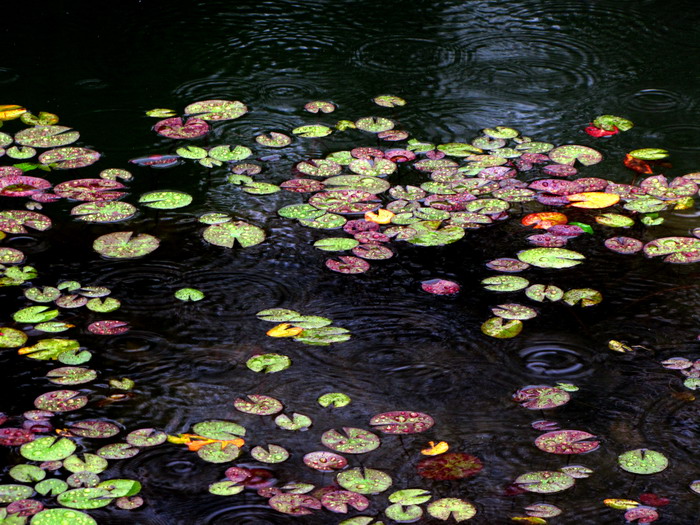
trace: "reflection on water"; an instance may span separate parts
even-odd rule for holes
[[[151,426],[181,434],[205,419],[231,419],[246,425],[249,446],[280,443],[293,453],[288,462],[269,466],[280,484],[303,480],[321,487],[333,484],[333,475],[308,470],[300,460],[305,452],[322,449],[321,434],[330,428],[367,427],[371,415],[396,409],[428,412],[437,421],[431,435],[383,436],[385,446],[352,464],[391,471],[395,485],[365,512],[384,520],[385,496],[395,489],[423,487],[437,497],[464,497],[478,505],[474,523],[506,523],[528,504],[546,500],[566,511],[552,523],[624,523],[623,513],[603,506],[604,497],[636,498],[649,491],[672,499],[661,511],[664,522],[682,525],[695,522],[698,497],[686,488],[700,473],[695,452],[700,434],[698,405],[678,374],[658,364],[671,356],[697,357],[697,330],[700,313],[697,265],[675,266],[600,250],[601,238],[580,240],[589,249],[585,273],[563,273],[565,286],[590,286],[604,292],[601,306],[576,311],[556,304],[536,305],[542,312],[518,338],[502,341],[482,336],[479,327],[495,299],[478,284],[488,273],[484,262],[512,254],[520,226],[505,226],[471,232],[456,245],[433,250],[401,246],[400,255],[362,276],[339,276],[323,269],[324,256],[310,246],[321,236],[276,215],[277,208],[302,201],[298,195],[250,196],[225,183],[225,173],[182,165],[165,171],[134,167],[133,196],[165,186],[194,194],[192,207],[168,212],[147,211],[129,221],[129,228],[150,232],[165,240],[155,255],[131,261],[102,260],[89,249],[100,228],[74,223],[63,203],[50,210],[56,226],[50,232],[11,236],[2,243],[23,250],[49,283],[67,278],[110,287],[123,304],[118,318],[129,320],[131,332],[108,337],[84,334],[80,342],[93,352],[100,379],[85,389],[97,402],[112,394],[107,380],[126,376],[136,381],[133,397],[101,406],[94,404],[65,419],[108,418],[130,430]],[[220,123],[202,145],[253,144],[253,136],[313,122],[333,123],[379,112],[370,98],[388,92],[403,96],[409,105],[386,112],[417,137],[438,143],[467,140],[483,127],[506,124],[547,142],[594,144],[581,128],[599,113],[621,114],[636,122],[635,132],[603,140],[612,158],[638,147],[667,147],[673,154],[668,177],[698,170],[697,79],[690,71],[699,58],[695,3],[642,1],[590,2],[563,0],[372,2],[289,1],[229,2],[207,0],[185,4],[102,5],[100,13],[48,10],[32,15],[37,28],[50,21],[51,37],[10,25],[3,29],[17,43],[0,68],[4,103],[21,103],[35,111],[53,111],[104,154],[105,167],[126,166],[129,158],[174,152],[173,141],[152,134],[145,110],[157,107],[181,108],[197,99],[242,99],[252,111],[241,119]],[[208,484],[223,479],[223,467],[203,461],[182,447],[164,445],[112,464],[109,476],[140,479],[147,504],[139,510],[99,509],[90,512],[101,524],[197,524],[336,523],[345,519],[325,511],[300,518],[274,512],[254,490],[224,498],[207,493]],[[560,468],[566,461],[533,447],[538,418],[593,433],[603,441],[600,450],[571,460],[595,470],[573,490],[543,497],[514,490],[511,482],[523,472]],[[353,333],[348,342],[322,348],[268,338],[255,313],[264,308],[290,308],[328,317]],[[414,468],[428,439],[448,441],[452,449],[480,456],[486,467],[478,476],[458,482],[421,480]],[[268,241],[246,250],[226,250],[204,243],[196,217],[216,209],[265,227]],[[29,362],[10,351],[0,354],[0,363],[14,374],[1,388],[7,414],[20,414],[46,389],[46,363]],[[260,179],[277,184],[289,178],[295,162],[357,145],[340,134],[296,143],[271,160],[254,159],[264,168]],[[282,431],[267,418],[242,414],[233,408],[233,399],[252,392],[275,396],[291,411],[311,415],[315,423],[305,432]],[[513,392],[526,385],[554,385],[559,382],[577,385],[569,405],[533,413],[512,402]],[[624,476],[615,464],[618,454],[642,446],[666,453],[671,468],[656,476]],[[254,374],[244,364],[252,356],[273,351],[290,356],[292,367],[278,374]],[[690,210],[671,215],[652,235],[686,235],[698,222]],[[420,281],[438,276],[462,283],[458,296],[429,296],[420,289]],[[587,173],[631,184],[633,175],[608,160]],[[321,409],[316,398],[327,392],[345,392],[354,400],[348,407]],[[314,99],[334,101],[339,110],[331,116],[311,115],[300,109]],[[207,299],[197,303],[176,302],[172,293],[186,285],[203,291]],[[6,288],[0,288],[3,319],[25,304]],[[616,354],[606,347],[611,338],[644,348],[628,354]],[[73,175],[54,171],[46,177],[65,181]],[[244,465],[261,466],[245,453]],[[17,462],[14,452],[4,452],[7,462]],[[642,236],[637,225],[624,234]],[[3,200],[3,210],[19,206]]]

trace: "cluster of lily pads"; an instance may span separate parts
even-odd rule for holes
[[[227,169],[227,182],[255,196],[287,191],[301,195],[305,202],[282,207],[277,214],[310,228],[339,232],[313,243],[320,250],[340,254],[325,261],[326,268],[346,275],[369,272],[372,261],[388,259],[401,249],[401,242],[426,248],[458,242],[471,230],[496,225],[516,215],[523,227],[540,230],[523,240],[533,246],[485,264],[499,274],[483,279],[484,288],[498,293],[522,292],[534,303],[549,300],[590,307],[602,301],[601,292],[588,288],[563,289],[551,283],[532,283],[514,272],[573,268],[585,260],[584,254],[565,247],[583,235],[606,234],[605,247],[617,253],[664,257],[668,263],[700,262],[700,227],[686,235],[646,240],[615,234],[638,223],[650,227],[663,223],[663,211],[692,209],[700,180],[700,172],[669,180],[656,172],[668,153],[656,147],[631,150],[621,163],[635,173],[649,175],[636,184],[619,184],[600,178],[579,176],[579,169],[599,163],[603,154],[588,146],[543,143],[504,125],[486,129],[470,141],[435,144],[413,138],[390,118],[370,116],[260,134],[248,145],[173,145],[173,151],[132,159],[134,165],[161,169],[190,161],[205,169]],[[286,433],[308,430],[313,417],[290,410],[279,399],[253,392],[232,402],[242,419],[272,416],[281,436],[265,436],[265,442],[245,451],[247,429],[239,421],[207,420],[194,424],[190,433],[169,435],[154,428],[132,430],[119,441],[94,449],[91,440],[110,439],[125,431],[108,420],[62,421],[65,414],[82,409],[91,399],[77,390],[46,391],[23,415],[0,417],[0,445],[14,447],[23,460],[8,472],[16,483],[0,485],[1,518],[9,524],[95,523],[83,510],[114,504],[125,509],[142,505],[138,480],[100,480],[108,461],[132,457],[145,447],[183,445],[207,462],[226,464],[248,454],[262,467],[229,466],[209,492],[227,497],[250,489],[267,498],[272,509],[295,516],[325,510],[332,513],[365,512],[375,495],[387,519],[406,524],[428,515],[441,520],[466,521],[478,512],[473,502],[438,491],[400,487],[383,499],[394,482],[389,473],[353,460],[395,438],[430,431],[435,423],[430,415],[403,409],[374,415],[365,427],[344,427],[324,431],[319,445],[302,457],[310,472],[333,472],[334,482],[326,487],[295,479],[279,483],[266,465],[286,461],[293,453],[271,439],[284,442]],[[57,183],[24,174],[35,170],[50,172],[88,167],[100,160],[98,151],[74,145],[80,133],[58,123],[58,116],[44,112],[34,115],[21,106],[1,106],[0,121],[15,120],[27,126],[12,134],[0,132],[0,151],[12,164],[0,167],[0,196],[26,199],[25,209],[0,211],[0,238],[51,229],[52,219],[39,211],[62,199],[76,203],[70,214],[86,224],[128,221],[144,208],[172,211],[192,204],[192,196],[179,190],[155,190],[141,195],[135,205],[124,201],[132,174],[121,167],[102,170],[97,178],[73,179]],[[84,366],[93,356],[75,339],[42,336],[74,329],[85,317],[116,311],[120,305],[107,288],[66,281],[44,286],[33,285],[38,275],[19,249],[0,245],[0,286],[19,286],[27,305],[13,313],[12,326],[0,326],[0,348],[15,348],[27,358],[61,363],[46,374],[48,382],[64,386],[85,384],[97,379],[99,372]],[[241,118],[249,109],[240,101],[206,100],[187,105],[180,117],[174,110],[158,108],[147,113],[160,119],[152,129],[161,136],[181,142],[207,136],[218,122]],[[376,142],[297,162],[289,178],[279,183],[255,179],[264,169],[254,156],[293,145],[295,140],[320,139],[334,133]],[[346,342],[351,334],[323,317],[277,308],[257,312],[258,319],[278,324],[266,333],[313,346]],[[468,453],[449,451],[448,443],[431,441],[414,460],[417,475],[428,480],[462,480],[478,474],[484,466],[479,458]],[[256,246],[266,240],[264,229],[215,210],[198,217],[207,243],[228,248]],[[563,456],[597,451],[601,442],[585,430],[561,429],[554,420],[533,421],[534,446],[544,452]],[[557,470],[534,471],[518,476],[513,485],[519,491],[547,494],[565,490],[594,472],[583,465],[566,465]],[[96,237],[92,248],[107,258],[136,258],[152,253],[161,242],[153,235],[126,230]],[[513,337],[522,330],[522,321],[538,315],[534,307],[509,301],[495,306],[481,330],[492,337]],[[531,410],[551,410],[567,403],[576,386],[562,383],[522,387],[513,398]],[[620,469],[637,474],[655,474],[665,469],[669,462],[661,452],[638,448],[618,456]],[[604,504],[626,511],[627,521],[653,522],[664,498],[646,493],[639,500],[609,499]],[[632,128],[632,123],[620,117],[602,114],[584,131],[594,138],[607,137]],[[251,356],[246,365],[252,372],[281,372],[291,365],[290,357],[276,352]],[[563,512],[549,502],[530,505],[514,521],[541,524]],[[682,371],[688,389],[700,388],[698,362],[680,357],[664,361],[663,366]],[[126,333],[128,323],[115,319],[91,320],[84,329],[97,336]],[[127,399],[135,384],[128,378],[110,378],[110,392],[96,405]],[[437,278],[421,283],[424,290],[438,295],[459,293],[459,284]],[[346,394],[330,391],[317,399],[322,409],[337,410],[352,402]],[[304,110],[321,116],[335,112],[337,106],[327,101],[311,101]],[[346,518],[340,525],[381,525],[377,513]],[[398,108],[406,103],[400,97],[385,95],[373,99],[379,107]],[[201,291],[185,287],[174,294],[181,301],[203,301]],[[699,480],[690,489],[700,493]],[[565,212],[575,210],[575,222]]]

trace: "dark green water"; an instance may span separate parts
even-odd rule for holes
[[[96,355],[89,365],[100,372],[98,381],[77,387],[91,398],[87,406],[61,420],[109,419],[129,430],[153,426],[174,435],[206,419],[230,419],[247,426],[246,446],[236,465],[262,466],[248,455],[253,445],[280,444],[292,453],[288,462],[269,466],[280,486],[293,480],[328,486],[334,479],[303,466],[302,455],[322,448],[319,436],[329,428],[367,427],[371,415],[392,410],[415,410],[430,414],[437,424],[426,434],[382,437],[383,447],[369,454],[350,457],[350,465],[382,469],[394,478],[394,487],[375,497],[364,514],[382,519],[389,492],[405,488],[425,488],[436,498],[463,497],[478,507],[472,523],[509,523],[530,503],[545,501],[564,509],[550,524],[624,524],[623,512],[603,506],[603,498],[637,498],[646,491],[670,498],[657,523],[684,525],[699,523],[700,496],[687,488],[700,477],[698,401],[690,401],[680,371],[664,369],[660,361],[677,356],[697,359],[700,310],[697,264],[673,265],[647,258],[614,254],[601,245],[610,232],[574,240],[569,247],[586,254],[587,262],[576,269],[525,274],[533,283],[549,279],[563,288],[592,287],[604,293],[603,304],[587,309],[543,303],[518,337],[502,341],[484,336],[479,328],[494,305],[523,298],[485,292],[479,281],[492,274],[483,264],[527,248],[525,229],[515,221],[469,232],[460,242],[436,249],[396,243],[397,256],[356,277],[325,270],[326,255],[310,245],[324,234],[277,216],[276,209],[302,200],[289,192],[253,197],[226,183],[226,168],[208,170],[189,162],[163,171],[134,166],[128,159],[172,151],[181,143],[157,135],[144,111],[158,107],[181,111],[188,103],[208,99],[241,100],[251,111],[239,119],[218,123],[200,145],[241,144],[252,148],[264,168],[262,180],[279,183],[290,178],[295,162],[359,145],[377,146],[375,137],[337,133],[320,140],[296,140],[291,147],[272,152],[255,147],[254,135],[319,122],[328,123],[380,114],[392,118],[415,137],[438,144],[472,139],[483,128],[504,124],[545,142],[587,144],[602,150],[606,159],[581,174],[629,184],[635,175],[620,164],[624,153],[639,147],[663,147],[671,153],[668,178],[700,170],[700,74],[700,14],[694,1],[615,1],[555,0],[399,2],[279,0],[266,2],[115,2],[83,10],[67,3],[15,14],[1,28],[0,102],[58,114],[62,123],[81,131],[81,144],[103,153],[96,166],[46,176],[53,181],[96,176],[102,168],[125,168],[135,174],[124,201],[135,203],[147,190],[170,189],[189,192],[195,200],[185,208],[161,211],[143,209],[125,224],[85,225],[69,217],[74,201],[44,205],[55,226],[46,232],[9,236],[0,243],[22,250],[41,275],[33,285],[51,285],[65,278],[110,288],[123,305],[113,318],[128,321],[132,330],[120,336],[97,336],[86,332],[84,311],[68,311],[63,318],[80,327],[74,336]],[[229,465],[206,463],[180,445],[148,448],[132,459],[112,462],[103,477],[141,480],[145,505],[131,512],[108,507],[88,512],[102,524],[193,524],[338,523],[347,517],[324,510],[296,518],[275,512],[253,489],[225,498],[206,492]],[[595,471],[572,489],[548,496],[509,490],[514,478],[528,471],[559,469],[568,459],[535,449],[534,419],[546,419],[599,436],[601,448],[570,460]],[[352,340],[325,348],[269,338],[254,313],[275,306],[327,317],[352,332]],[[9,378],[1,387],[3,412],[15,416],[32,408],[34,397],[53,388],[42,376],[56,364],[37,363],[4,349],[0,361]],[[481,457],[484,471],[460,482],[423,480],[415,471],[428,440],[450,442],[451,450]],[[264,228],[268,239],[254,248],[229,250],[204,243],[197,217],[211,211],[228,213]],[[307,432],[280,431],[269,418],[240,414],[232,406],[235,398],[253,392],[282,399],[287,410],[310,415],[314,424]],[[155,253],[135,260],[103,259],[90,248],[96,236],[128,229],[157,236],[163,243]],[[550,412],[530,412],[513,403],[510,396],[522,386],[560,382],[577,384],[571,403]],[[636,448],[659,450],[669,458],[669,469],[651,476],[635,476],[618,469],[617,455]],[[636,226],[625,234],[646,240],[687,233],[698,225],[698,205],[689,210],[665,213],[666,223],[653,227]],[[633,130],[608,139],[594,139],[581,131],[594,117],[608,112],[634,121]],[[290,355],[291,369],[263,376],[245,368],[247,358],[262,351]],[[136,381],[134,398],[102,406],[109,378],[125,376]],[[420,281],[437,276],[463,285],[458,296],[432,296],[420,291]],[[3,326],[14,311],[28,304],[15,287],[0,288]],[[321,409],[315,399],[330,391],[346,392],[354,401],[346,408]],[[188,305],[173,299],[172,292],[187,285],[204,291],[206,300]],[[407,99],[405,108],[379,109],[370,99],[389,92]],[[318,117],[302,110],[310,100],[331,100],[339,109]],[[609,339],[647,348],[624,355],[607,350]],[[25,199],[1,198],[1,209],[21,209]],[[8,466],[21,460],[16,448],[2,448]],[[83,442],[89,453],[103,443]],[[441,523],[425,516],[419,523]]]

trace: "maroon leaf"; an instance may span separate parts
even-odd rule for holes
[[[457,294],[460,290],[460,286],[457,282],[441,279],[432,279],[421,282],[421,288],[426,292],[437,295],[452,295]]]
[[[554,454],[577,454],[590,452],[599,448],[600,441],[585,441],[595,437],[595,436],[587,432],[575,430],[558,430],[543,434],[535,440],[535,444],[540,450]]]
[[[34,433],[26,429],[6,427],[7,428],[0,428],[0,445],[5,446],[18,446],[34,440]]]
[[[90,324],[87,328],[91,333],[101,335],[115,335],[127,332],[130,328],[126,322],[115,320],[101,320]]]
[[[644,243],[637,239],[621,236],[609,238],[604,241],[604,245],[609,249],[615,252],[623,254],[634,254],[641,251]]]
[[[410,434],[423,432],[434,426],[434,421],[432,417],[424,413],[409,411],[395,411],[391,412],[381,413],[372,417],[370,421],[370,425],[385,433],[392,434]]]
[[[0,196],[21,197],[29,196],[50,188],[52,184],[45,179],[21,175],[15,175],[13,174],[0,177]]]
[[[209,124],[205,120],[198,118],[189,118],[183,123],[182,117],[174,117],[162,120],[155,124],[153,129],[159,134],[166,137],[176,139],[188,139],[197,138],[205,135],[209,132],[210,128]]]
[[[330,270],[346,274],[354,274],[363,273],[369,270],[370,264],[366,261],[360,258],[353,256],[338,256],[339,260],[333,259],[328,259],[325,264]]]
[[[417,468],[419,475],[425,478],[439,480],[455,480],[470,477],[480,472],[483,468],[483,464],[479,458],[465,453],[447,453],[438,456],[427,458],[419,462]]]
[[[125,195],[125,192],[115,191],[126,187],[124,185],[116,181],[100,179],[77,179],[58,184],[54,188],[54,192],[61,197],[71,199],[83,201],[106,201],[115,200]]]

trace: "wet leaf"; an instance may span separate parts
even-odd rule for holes
[[[663,149],[657,148],[644,148],[640,149],[636,149],[628,153],[628,155],[636,159],[648,161],[658,160],[663,159],[668,157],[668,151]]]
[[[58,390],[56,391],[48,392],[37,397],[34,402],[35,407],[41,410],[45,410],[53,412],[66,412],[80,409],[87,404],[88,398],[80,394],[80,392],[71,390]]]
[[[544,518],[554,517],[562,514],[562,510],[558,507],[552,504],[544,503],[537,503],[524,507],[524,509],[529,516]]]
[[[410,434],[423,432],[431,428],[434,424],[433,418],[426,414],[420,412],[406,411],[392,411],[378,414],[372,417],[369,424],[378,430],[388,434]]]
[[[381,117],[365,117],[354,122],[357,129],[374,133],[377,133],[393,129],[395,125],[394,122],[389,119]]]
[[[66,524],[75,525],[97,525],[97,523],[92,517],[85,513],[69,509],[54,508],[52,509],[45,509],[32,517],[31,525],[62,525]]]
[[[153,128],[159,135],[173,139],[191,139],[201,137],[210,132],[210,126],[206,121],[200,118],[189,118],[185,121],[179,117],[167,118],[156,123]]]
[[[80,220],[86,222],[92,222],[105,223],[116,222],[128,219],[134,216],[137,211],[136,207],[129,203],[118,201],[98,201],[96,202],[88,202],[75,206],[71,211],[71,215],[76,216]]]
[[[126,436],[126,440],[130,445],[138,447],[148,447],[160,445],[166,441],[167,436],[164,432],[151,428],[145,428],[132,431]]]
[[[396,503],[385,508],[385,513],[389,519],[399,523],[411,523],[420,519],[423,515],[423,511],[418,505],[404,505]]]
[[[663,471],[668,467],[668,459],[662,454],[658,452],[644,448],[640,448],[623,453],[618,458],[618,464],[624,470],[636,474],[645,474],[643,475],[654,474]]]
[[[20,454],[25,458],[31,461],[49,461],[62,460],[73,454],[76,449],[76,444],[70,439],[62,437],[49,436],[51,437],[42,437],[28,443],[23,444],[20,449]]]
[[[209,492],[214,495],[227,496],[238,494],[244,490],[245,486],[236,484],[235,482],[229,481],[221,481],[209,485]]]
[[[272,508],[280,512],[296,516],[308,515],[313,513],[313,510],[318,510],[322,508],[321,502],[314,497],[302,494],[283,493],[273,496],[268,503]]]
[[[453,480],[462,479],[476,475],[483,469],[483,464],[481,460],[475,456],[469,454],[456,452],[451,452],[421,460],[416,467],[419,475],[424,478],[438,480]]]
[[[586,432],[575,430],[558,430],[543,434],[535,440],[535,446],[545,452],[556,454],[578,454],[590,452],[599,448],[600,442],[592,440],[595,436]]]
[[[485,289],[492,291],[506,292],[522,290],[529,285],[529,281],[522,277],[510,275],[501,275],[497,276],[494,276],[483,279],[481,282]]]
[[[36,126],[19,131],[15,135],[15,141],[19,144],[26,146],[44,148],[53,148],[70,144],[78,140],[80,134],[76,131],[72,131],[71,128],[65,126],[50,125],[46,126]]]
[[[285,448],[278,445],[270,444],[266,449],[261,446],[254,447],[251,451],[251,456],[259,462],[274,464],[286,461],[289,457],[289,453]]]
[[[326,492],[321,498],[322,505],[331,512],[341,513],[346,514],[349,510],[349,506],[356,510],[361,511],[365,510],[369,505],[369,500],[360,494],[351,491],[333,490],[335,491]]]
[[[106,445],[97,450],[98,455],[106,459],[116,460],[123,459],[127,459],[133,457],[139,453],[140,449],[127,443],[111,443],[113,444]]]
[[[75,147],[63,147],[50,150],[43,153],[37,159],[43,164],[49,165],[54,169],[72,169],[89,166],[94,163],[100,158],[100,154],[96,151],[87,148]]]
[[[516,337],[522,330],[522,321],[518,320],[510,320],[506,322],[500,317],[492,317],[481,325],[481,331],[486,335],[496,338],[502,339]]]
[[[596,222],[605,226],[612,227],[629,227],[634,225],[634,220],[627,216],[619,214],[610,213],[606,213],[595,217]]]
[[[518,390],[513,396],[514,401],[520,403],[522,407],[534,410],[544,410],[558,407],[566,404],[570,399],[570,394],[561,388],[544,385],[537,385],[524,387]]]
[[[370,468],[353,468],[337,474],[336,481],[340,486],[349,491],[355,492],[359,494],[376,494],[386,491],[392,484],[392,480],[389,475],[379,470]]]
[[[564,295],[562,299],[564,302],[572,306],[579,304],[583,307],[592,306],[598,304],[602,301],[602,294],[596,290],[588,288],[583,288],[581,289],[576,289],[568,290]]]
[[[124,232],[116,232],[100,236],[93,242],[93,249],[105,257],[110,258],[135,258],[144,256],[152,252],[159,246],[160,242],[156,237],[144,233],[136,235],[130,231]]]
[[[549,156],[551,160],[559,164],[574,165],[577,160],[579,162],[585,166],[588,166],[596,164],[602,160],[602,155],[597,151],[595,149],[579,145],[566,145],[564,146],[560,146],[549,151]]]
[[[236,241],[244,248],[259,244],[265,240],[265,233],[261,228],[242,221],[236,221],[210,225],[204,231],[203,236],[206,241],[214,245],[232,248]]]
[[[330,393],[324,394],[317,399],[318,403],[323,407],[327,407],[332,406],[336,408],[347,406],[351,402],[351,398],[347,395],[343,393],[333,392],[335,393]]]
[[[561,248],[536,248],[522,251],[517,254],[519,260],[540,268],[568,268],[580,264],[585,257],[581,254],[574,251]]]
[[[206,444],[197,449],[197,455],[205,461],[212,463],[227,463],[236,460],[240,454],[240,449],[236,446],[232,444],[224,444],[217,442]]]
[[[188,205],[192,202],[192,196],[183,192],[167,190],[165,191],[161,190],[146,193],[141,196],[138,202],[149,208],[158,209],[175,209],[184,207]]]
[[[644,253],[647,257],[666,256],[663,261],[673,263],[690,263],[700,261],[700,239],[692,237],[665,237],[647,243],[643,249]]]
[[[404,106],[406,102],[403,98],[393,95],[381,95],[372,99],[377,105],[385,107],[389,107]]]
[[[271,373],[285,370],[291,366],[291,361],[289,357],[281,354],[262,354],[251,357],[246,363],[246,366],[251,370],[257,372]]]
[[[90,324],[87,328],[89,332],[99,335],[116,335],[125,333],[131,329],[126,322],[115,320],[101,320]]]
[[[456,498],[443,498],[434,501],[429,504],[427,508],[428,513],[433,517],[445,521],[451,518],[458,522],[466,521],[475,516],[477,511],[474,505],[464,500]]]
[[[306,138],[318,138],[326,136],[332,133],[332,129],[326,126],[320,125],[305,125],[293,129],[292,132],[294,134]]]
[[[244,427],[234,422],[222,420],[212,420],[196,423],[192,428],[194,432],[202,437],[217,440],[233,440],[241,436],[245,436],[246,432]],[[263,396],[254,396],[256,397],[265,397]],[[249,396],[252,400],[253,396]]]
[[[421,282],[421,288],[426,292],[436,295],[454,295],[460,292],[460,285],[457,283],[452,281],[441,279],[432,279]]]
[[[514,483],[523,489],[529,492],[541,493],[546,494],[559,492],[567,489],[573,486],[575,481],[572,477],[564,473],[555,471],[541,471],[537,472],[530,472],[517,477]]]
[[[247,395],[248,399],[238,398],[234,401],[235,408],[240,411],[246,413],[260,415],[272,415],[280,412],[283,408],[282,403],[276,399],[268,396],[253,394]]]
[[[573,207],[589,209],[596,209],[608,207],[618,203],[620,199],[619,195],[613,193],[597,192],[585,192],[567,195],[567,199],[571,202],[570,206]]]
[[[593,125],[601,129],[608,131],[612,131],[618,129],[621,131],[627,131],[635,125],[629,120],[618,116],[605,114],[599,116],[593,121]]]
[[[64,385],[71,385],[87,383],[93,380],[97,377],[97,372],[91,369],[79,367],[60,367],[48,371],[46,376],[52,383]]]
[[[25,333],[20,330],[12,328],[4,327],[0,327],[0,348],[13,348],[20,347],[27,341],[28,337]]]
[[[100,439],[112,437],[119,433],[120,430],[118,426],[113,423],[107,421],[93,420],[86,420],[69,423],[68,426],[71,435],[93,439]]]
[[[327,113],[331,113],[336,109],[335,105],[329,102],[323,101],[313,101],[305,104],[304,107],[305,110],[311,113],[320,113],[318,112]]]
[[[525,320],[533,318],[537,316],[537,312],[532,308],[518,304],[509,303],[500,305],[492,309],[492,313],[496,316],[505,319],[514,319]]]
[[[337,452],[352,454],[360,454],[372,451],[380,446],[380,440],[376,435],[364,429],[349,427],[344,427],[342,433],[334,429],[324,432],[321,439],[323,444],[327,447]]]
[[[165,108],[155,108],[150,110],[146,111],[146,115],[152,117],[163,118],[174,117],[178,114],[174,110]]]
[[[205,295],[202,291],[194,288],[182,288],[177,290],[174,294],[176,298],[184,302],[196,302],[204,299]]]
[[[279,148],[285,147],[291,144],[292,140],[290,137],[282,133],[276,132],[271,132],[267,134],[262,134],[255,137],[256,142],[261,145],[266,147]]]

